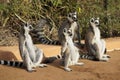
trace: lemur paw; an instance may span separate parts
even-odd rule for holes
[[[100,60],[106,62],[109,61],[109,58],[104,58]]]
[[[45,64],[39,64],[39,67],[44,68],[42,67],[47,67],[47,65]]]
[[[76,65],[81,66],[85,65],[84,64],[83,62],[78,62],[80,63],[76,63]]]
[[[73,70],[69,68],[64,68],[64,70],[69,72]]]
[[[26,70],[29,72],[36,72],[36,69],[28,69],[30,70]]]
[[[112,58],[110,56],[106,54],[107,55],[103,55],[103,58]]]

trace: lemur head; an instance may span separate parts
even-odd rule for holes
[[[33,30],[32,24],[31,26],[28,22],[26,24],[25,22],[24,29],[24,30],[28,32],[32,30]]]
[[[90,21],[90,25],[93,26],[93,25],[98,26],[100,25],[99,18],[100,17],[96,18],[91,18]]]
[[[71,22],[77,21],[77,12],[72,12],[74,13],[69,13],[67,17],[67,19]]]
[[[66,36],[72,37],[72,30],[70,29],[64,28],[63,30],[63,34]]]

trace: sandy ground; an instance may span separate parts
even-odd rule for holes
[[[66,72],[63,70],[63,66],[60,65],[60,60],[57,60],[52,63],[48,64],[48,67],[42,68],[37,68],[37,72],[28,73],[25,69],[18,68],[5,66],[1,65],[0,66],[0,80],[120,80],[120,60],[119,55],[120,57],[120,51],[116,50],[119,49],[120,49],[120,38],[112,38],[108,39],[105,39],[106,41],[107,50],[110,51],[115,49],[115,51],[109,52],[107,52],[111,57],[109,61],[107,62],[102,62],[86,60],[83,59],[79,61],[86,63],[85,64],[84,66],[71,66],[70,68],[74,69],[73,70],[72,72]],[[21,60],[19,53],[18,46],[10,46],[8,47],[0,46],[0,59],[9,60]],[[41,45],[35,45],[37,46],[43,50],[46,56],[51,56],[56,55],[60,53],[60,46],[53,46],[43,45],[39,44]]]

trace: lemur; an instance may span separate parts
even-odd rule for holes
[[[58,33],[59,41],[60,41],[62,46],[61,49],[61,55],[64,60],[64,51],[63,53],[64,49],[64,48],[66,44],[65,45],[66,40],[64,35],[63,32],[64,28],[69,29],[73,30],[72,31],[72,36],[71,36],[73,40],[73,43],[77,37],[79,44],[80,46],[81,44],[80,36],[79,27],[80,27],[77,21],[77,13],[75,12],[71,13],[69,13],[67,17],[66,21],[64,21],[58,31]]]
[[[64,40],[65,40],[62,31],[63,33],[63,29],[65,28],[69,29],[70,27],[72,30],[73,36],[73,40],[78,39],[79,44],[81,44],[80,39],[80,34],[79,27],[80,27],[78,22],[77,19],[77,13],[76,12],[70,13],[69,13],[65,21],[64,20],[60,27],[58,31],[58,34],[59,40],[50,40],[45,37],[44,29],[43,29],[45,24],[47,24],[47,20],[43,19],[41,19],[41,20],[38,26],[39,26],[39,31],[36,33],[39,35],[39,39],[41,43],[46,44],[54,45],[58,45],[62,44],[63,45],[64,44]]]
[[[29,33],[33,28],[32,25],[31,25],[27,23],[23,26],[25,27],[22,27],[19,35],[19,47],[20,55],[23,61],[24,62],[14,61],[10,61],[0,60],[0,64],[12,66],[19,67],[26,67],[26,68],[28,72],[37,71],[33,68],[40,67],[45,67],[48,65],[40,63],[43,62],[41,61],[48,63],[53,61],[54,59],[52,57],[48,58],[45,58],[42,50],[38,48],[35,46],[34,45],[31,37]]]
[[[38,38],[38,41],[43,44],[54,45],[60,45],[60,42],[57,40],[51,40],[46,37],[45,33],[45,29],[43,28],[47,25],[45,24],[49,24],[47,19],[41,19],[36,26],[36,30],[35,28],[33,32],[36,34],[34,37]]]
[[[63,51],[65,55],[64,59],[65,57],[64,62],[64,67],[65,71],[71,71],[73,70],[69,68],[69,66],[74,65],[82,65],[85,63],[79,62],[78,63],[79,57],[79,50],[74,44],[73,40],[73,36],[72,29],[70,29],[64,28],[63,30],[63,34],[65,38],[65,46]]]
[[[95,61],[96,60],[103,61],[108,61],[109,60],[108,56],[109,58],[109,55],[105,54],[106,50],[106,44],[104,40],[102,39],[101,39],[99,26],[100,22],[99,23],[99,18],[91,18],[90,20],[90,24],[89,28],[86,32],[85,38],[85,42],[86,48],[88,52],[88,55],[93,56],[94,56]]]

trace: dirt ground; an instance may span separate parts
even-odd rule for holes
[[[48,64],[48,67],[42,68],[37,68],[37,72],[28,73],[30,72],[28,72],[24,69],[12,67],[4,66],[5,65],[0,65],[0,80],[120,80],[120,50],[117,49],[120,49],[120,38],[110,38],[108,39],[104,39],[106,40],[107,52],[108,50],[107,55],[108,53],[111,57],[109,61],[107,62],[101,62],[88,60],[82,59],[80,61],[85,63],[85,65],[83,66],[71,66],[70,69],[71,67],[73,71],[71,72],[66,72],[63,70],[63,66],[60,65],[60,60],[57,60],[52,63]],[[17,60],[21,61],[21,59],[19,53],[18,46],[11,46],[7,47],[3,46],[0,46],[0,59],[9,60]],[[41,45],[35,45],[37,46],[43,50],[46,56],[51,56],[56,55],[60,53],[60,46],[53,46],[43,45],[39,44]],[[116,51],[111,51],[114,50]]]

